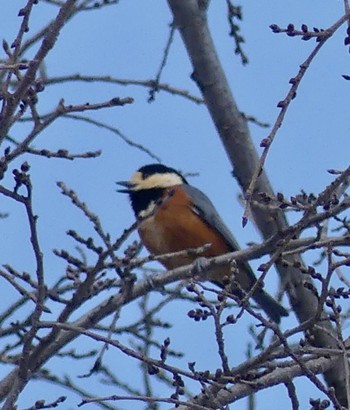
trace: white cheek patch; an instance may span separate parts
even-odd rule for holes
[[[156,207],[156,205],[155,201],[151,201],[147,208],[144,210],[140,211],[139,215],[140,216],[138,217],[145,218],[151,215],[154,211]]]

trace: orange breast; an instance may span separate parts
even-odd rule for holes
[[[220,234],[207,225],[190,207],[186,194],[177,187],[173,187],[170,191],[174,191],[173,195],[165,198],[164,202],[156,210],[154,215],[142,222],[139,228],[139,234],[144,244],[150,253],[157,255],[179,251],[202,246],[208,242],[212,246],[201,255],[208,257],[221,255],[230,251],[230,249],[223,239]],[[171,269],[191,263],[198,257],[191,255],[186,256],[173,258],[162,263],[167,269]]]

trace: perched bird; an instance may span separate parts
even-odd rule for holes
[[[211,246],[203,252],[202,256],[207,257],[217,256],[238,250],[239,246],[235,239],[222,220],[209,198],[198,189],[188,184],[185,178],[176,170],[160,164],[152,164],[141,167],[133,176],[130,181],[122,181],[116,183],[126,188],[118,191],[129,194],[131,205],[136,217],[141,219],[138,229],[142,242],[151,254],[158,255],[175,252],[192,248],[197,248],[209,243]],[[287,311],[265,291],[261,287],[257,287],[252,297],[274,322],[279,323],[282,316],[288,316]],[[238,271],[236,278],[241,287],[248,293],[257,280],[248,263],[244,262],[238,262]],[[194,262],[197,256],[188,254],[167,259],[161,262],[167,269],[173,269]],[[219,286],[224,287],[222,282],[224,277],[230,274],[229,266],[218,266],[209,270],[208,277],[211,281]]]

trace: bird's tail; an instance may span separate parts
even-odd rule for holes
[[[279,324],[281,320],[281,317],[288,316],[288,311],[270,295],[265,291],[261,288],[259,288],[253,293],[252,297],[255,301],[275,323]],[[246,293],[241,291],[236,288],[230,291],[240,298],[244,298],[245,294]],[[216,281],[211,281],[218,286],[223,289],[225,286],[221,282],[214,280]]]
[[[264,310],[271,320],[278,324],[283,316],[288,316],[288,311],[271,296],[266,292],[262,289],[258,289],[253,295],[253,299],[260,305],[260,307]]]

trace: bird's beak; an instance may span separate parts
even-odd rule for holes
[[[133,188],[135,184],[129,181],[119,181],[115,184],[122,186],[126,188],[127,189],[123,189],[117,190],[117,192],[124,193],[129,193],[133,191]]]

